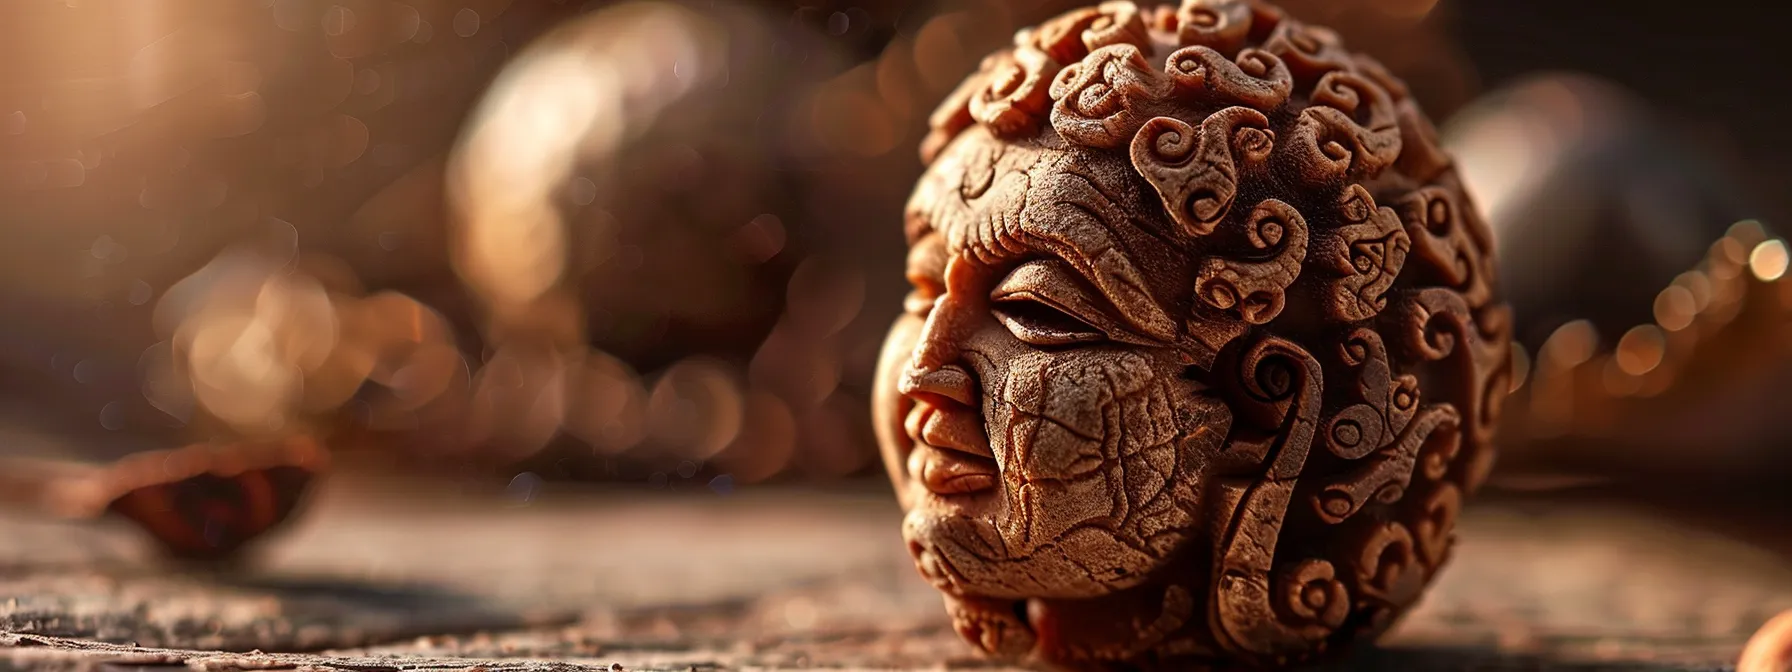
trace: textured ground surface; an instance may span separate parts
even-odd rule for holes
[[[0,515],[0,669],[203,670],[307,668],[366,671],[413,669],[560,670],[625,668],[630,670],[901,669],[981,668],[944,623],[937,598],[909,567],[897,537],[897,511],[878,488],[833,492],[636,491],[596,495],[540,491],[532,501],[340,480],[328,485],[300,524],[266,547],[251,569],[229,572],[171,567],[152,561],[130,531],[103,526],[68,526]],[[1751,632],[1792,603],[1792,569],[1776,554],[1709,531],[1710,525],[1665,522],[1624,508],[1574,501],[1503,498],[1473,509],[1455,562],[1421,606],[1382,647],[1340,665],[1347,670],[1726,670]]]

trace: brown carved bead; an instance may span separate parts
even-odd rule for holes
[[[1030,97],[1037,70],[1013,54],[996,57],[946,104],[924,153],[930,162],[906,209],[911,295],[882,352],[874,404],[884,459],[907,514],[902,530],[919,571],[939,590],[963,639],[990,656],[1082,668],[1129,666],[1186,669],[1304,662],[1378,634],[1413,603],[1450,554],[1456,515],[1492,465],[1494,428],[1510,378],[1511,313],[1499,299],[1490,235],[1410,93],[1379,64],[1346,50],[1330,30],[1300,24],[1269,5],[1249,0],[1187,0],[1178,7],[1140,8],[1123,1],[1071,12],[1017,36],[1015,52],[1058,68],[1042,102]],[[1044,110],[1050,123],[1019,123]]]

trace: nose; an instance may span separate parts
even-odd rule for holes
[[[920,333],[913,352],[898,383],[898,391],[908,397],[937,406],[957,406],[974,407],[978,402],[975,378],[961,362],[962,351],[959,345],[966,336],[963,306],[951,293],[940,298],[930,312]]]
[[[951,364],[931,369],[923,369],[910,364],[899,384],[899,391],[904,395],[939,406],[955,403],[962,406],[973,406],[977,403],[974,378],[961,365]]]

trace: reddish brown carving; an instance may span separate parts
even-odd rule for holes
[[[876,410],[887,464],[907,513],[903,531],[919,569],[941,592],[963,638],[991,655],[1076,667],[1131,665],[1177,669],[1299,662],[1377,634],[1412,603],[1448,556],[1457,512],[1491,465],[1493,428],[1510,378],[1510,314],[1497,298],[1490,239],[1426,120],[1400,83],[1368,58],[1352,54],[1326,29],[1301,25],[1265,3],[1242,0],[1188,0],[1180,6],[1143,9],[1122,1],[1073,12],[1022,33],[941,107],[923,155],[930,163],[906,213],[913,292],[883,351]]]

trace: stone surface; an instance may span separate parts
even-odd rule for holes
[[[893,523],[902,514],[881,486],[830,491],[616,491],[592,494],[546,489],[518,497],[339,477],[324,485],[301,524],[267,542],[251,565],[229,572],[164,565],[147,556],[139,532],[122,525],[73,526],[0,516],[0,670],[253,669],[292,667],[338,670],[436,669],[539,670],[609,669],[660,670],[1004,668],[980,661],[952,630],[931,587],[914,574]],[[1334,669],[1465,670],[1728,670],[1750,635],[1778,611],[1792,607],[1792,571],[1776,553],[1628,508],[1568,500],[1499,496],[1465,514],[1459,551],[1428,596],[1375,650],[1360,652]]]

